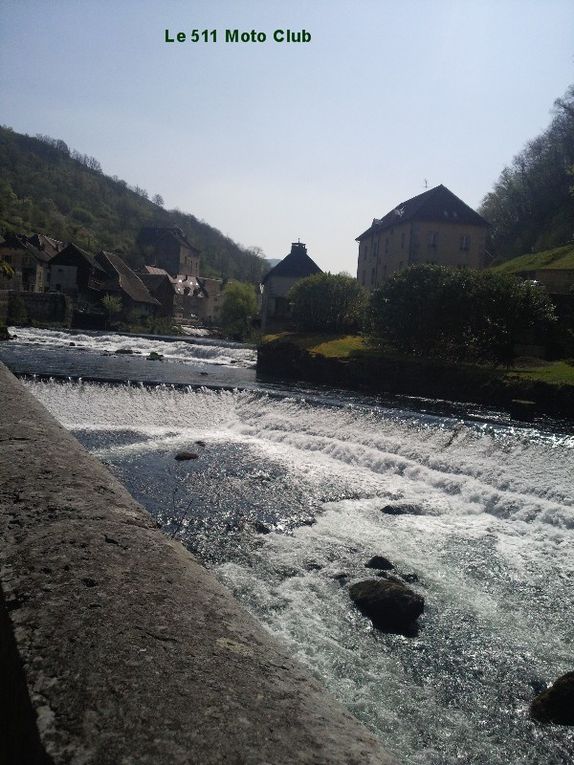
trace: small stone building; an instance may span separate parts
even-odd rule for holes
[[[414,264],[429,263],[453,267],[484,268],[486,256],[486,239],[489,223],[442,184],[399,204],[380,219],[373,219],[371,226],[358,237],[359,247],[357,278],[360,284],[371,290],[377,288],[394,274]]]
[[[265,331],[274,326],[288,326],[291,321],[291,307],[288,297],[289,290],[299,280],[322,271],[307,253],[306,245],[300,242],[292,243],[290,253],[265,275],[262,282],[262,301],[261,320],[262,330]]]

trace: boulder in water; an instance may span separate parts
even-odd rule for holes
[[[185,461],[198,459],[199,455],[195,453],[184,451],[176,453],[174,459],[177,461]]]
[[[420,509],[417,505],[411,504],[396,504],[392,505],[387,505],[381,509],[381,513],[392,515],[417,515],[421,514]]]
[[[257,533],[262,534],[267,534],[271,533],[272,529],[268,526],[260,521],[256,521],[254,524],[254,528]]]
[[[381,570],[389,570],[394,569],[394,565],[388,559],[383,556],[376,555],[368,559],[370,560],[365,563],[365,567],[370,568]]]
[[[416,620],[424,610],[424,599],[405,585],[397,581],[374,579],[357,582],[349,587],[349,595],[362,613],[370,619],[375,627],[385,632],[393,632],[411,636],[416,633]]]
[[[122,355],[130,355],[134,353],[134,351],[130,348],[120,348],[115,351],[115,354]]]
[[[163,359],[163,355],[155,351],[151,351],[147,357],[146,356],[147,360],[156,361],[162,361]]]
[[[531,705],[530,710],[530,717],[539,722],[566,725],[574,725],[574,672],[569,672],[557,679],[552,686],[536,696]]]

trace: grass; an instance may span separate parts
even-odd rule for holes
[[[263,343],[285,340],[310,353],[334,359],[347,359],[381,354],[386,357],[392,356],[404,360],[410,359],[396,351],[386,350],[382,351],[370,345],[368,339],[357,335],[304,334],[288,332],[265,335],[262,339]],[[478,373],[488,373],[502,376],[510,381],[514,380],[537,381],[555,385],[574,385],[574,360],[547,361],[535,358],[516,359],[515,366],[506,372],[503,368],[496,369],[491,366],[483,366],[466,362],[465,367],[475,367]]]
[[[497,273],[512,273],[542,269],[574,269],[574,244],[570,244],[564,246],[536,253],[526,254],[492,267],[491,270]]]
[[[539,381],[556,385],[574,385],[574,362],[570,360],[566,361],[562,360],[550,362],[544,362],[541,364],[539,360],[535,360],[534,363],[517,366],[513,368],[507,373],[506,377],[513,379],[533,381],[534,382]]]
[[[323,333],[303,334],[287,332],[276,333],[263,336],[263,343],[285,340],[310,353],[330,358],[345,359],[369,351],[368,341],[364,337],[357,335],[334,335]]]

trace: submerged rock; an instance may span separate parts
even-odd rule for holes
[[[382,570],[389,570],[394,569],[394,565],[388,559],[383,556],[376,555],[371,558],[365,563],[365,567],[370,568]]]
[[[134,353],[134,351],[130,348],[120,348],[115,351],[115,354],[122,355],[130,355]]]
[[[199,455],[195,453],[184,451],[177,453],[173,458],[178,461],[182,461],[193,460],[198,459]]]
[[[420,515],[421,513],[420,509],[417,505],[411,504],[397,504],[393,505],[387,505],[381,509],[381,512],[385,514],[396,515],[403,515],[407,514],[416,515]]]
[[[538,695],[533,701],[530,708],[530,717],[538,722],[551,723],[563,725],[574,725],[574,672],[569,672],[557,679],[552,686]]]
[[[202,440],[197,440],[196,439],[195,444],[201,447],[205,447],[206,446],[206,442]]]
[[[375,627],[386,632],[395,632],[410,636],[416,633],[416,620],[424,610],[424,599],[405,585],[397,581],[373,579],[357,582],[349,587],[349,595],[362,613],[370,619]]]

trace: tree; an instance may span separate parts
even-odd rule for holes
[[[119,297],[107,294],[100,301],[106,315],[106,326],[108,327],[113,318],[119,315],[122,310],[122,302]]]
[[[12,266],[3,259],[0,259],[0,277],[7,279],[13,278],[15,272]]]
[[[157,206],[158,206],[163,208],[165,203],[163,197],[159,194],[155,194],[152,198],[151,202]]]
[[[529,142],[513,160],[511,165],[503,169],[493,189],[484,199],[479,211],[491,225],[491,247],[498,260],[504,260],[533,251],[548,249],[568,242],[574,235],[574,195],[572,191],[572,168],[574,164],[574,84],[567,91],[564,97],[555,101],[553,118],[547,130]]]
[[[232,282],[227,284],[224,290],[221,314],[221,324],[226,334],[234,339],[243,340],[250,334],[253,320],[257,313],[257,298],[253,285],[239,282]]]
[[[319,331],[336,333],[343,332],[357,332],[362,326],[367,300],[367,293],[354,277],[340,274],[318,273],[300,280],[294,284],[289,293],[289,298],[292,303],[292,312],[297,328],[302,331]]]
[[[544,340],[555,319],[554,308],[545,291],[537,284],[505,275],[429,265],[421,265],[412,267],[396,275],[371,295],[370,307],[370,329],[375,337],[406,353],[419,356],[430,356],[458,361],[463,360],[492,361],[496,363],[510,363],[516,342],[536,343]]]

